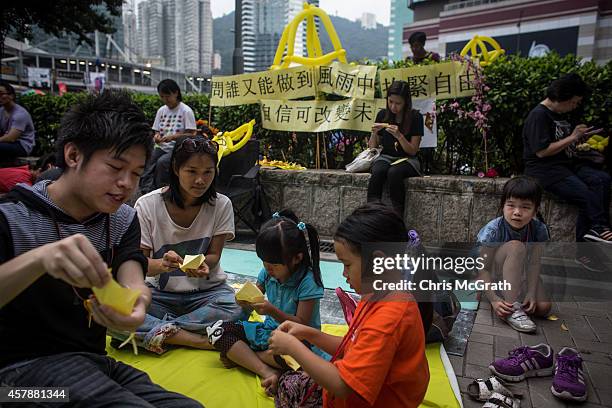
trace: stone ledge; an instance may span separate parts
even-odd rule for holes
[[[427,242],[472,242],[480,228],[497,215],[501,193],[507,178],[481,178],[470,176],[457,176],[438,175],[406,179],[406,211],[403,217],[409,226],[418,230]],[[366,202],[367,187],[370,173],[348,173],[343,170],[305,170],[301,171],[261,169],[261,179],[272,209],[291,208],[304,220],[316,226],[322,236],[332,236],[338,223],[355,208]],[[575,224],[577,209],[549,194],[545,194],[540,210],[550,229],[552,241],[573,242],[575,235]],[[383,200],[388,201],[385,193]]]

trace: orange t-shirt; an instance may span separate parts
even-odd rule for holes
[[[394,293],[381,300],[375,302],[361,301],[358,306],[352,324],[359,324],[351,340],[347,342],[343,356],[334,362],[343,380],[354,392],[345,399],[336,398],[325,390],[323,394],[323,408],[360,407],[405,408],[418,407],[425,396],[429,381],[429,371],[425,353],[425,336],[417,303],[406,293]],[[365,315],[360,317],[365,310]]]

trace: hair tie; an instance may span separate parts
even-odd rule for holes
[[[306,226],[304,222],[299,222],[297,225],[297,226],[300,231],[304,231],[306,228]]]
[[[272,214],[272,218],[275,219],[280,219],[281,217],[279,213],[280,212],[276,212]]]
[[[408,233],[408,243],[410,247],[415,247],[419,246],[421,242],[420,239],[419,234],[414,230],[410,230]]]

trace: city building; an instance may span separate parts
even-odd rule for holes
[[[408,38],[413,31],[424,31],[428,38],[426,48],[442,55],[460,51],[475,34],[493,37],[508,54],[519,53],[525,56],[539,56],[553,50],[561,55],[574,54],[588,60],[594,60],[599,63],[607,63],[612,56],[612,1],[608,0],[420,0],[411,0],[409,6],[414,12],[414,22],[403,29],[403,55],[409,55]]]
[[[390,22],[388,42],[388,60],[400,60],[408,56],[403,53],[402,35],[404,26],[413,22],[413,11],[408,6],[409,0],[391,0],[390,15]]]
[[[222,59],[221,54],[218,52],[216,50],[213,56],[213,64],[212,69],[215,70],[219,70],[221,69]]]
[[[75,34],[69,34],[58,37],[46,33],[37,26],[32,26],[32,39],[25,42],[48,53],[69,54],[75,56],[93,56],[97,55],[106,58],[123,58],[121,47],[124,41],[124,28],[122,22],[122,16],[113,16],[107,13],[105,7],[101,6],[93,6],[97,7],[110,18],[115,31],[112,35],[108,35],[101,33],[87,33],[86,36],[91,40],[92,44],[84,43],[79,43],[79,37]]]
[[[140,60],[155,65],[160,65],[192,75],[199,75],[210,76],[212,72],[212,14],[210,6],[210,0],[146,0],[138,3],[138,39]]]
[[[52,83],[52,87],[44,90],[48,92],[58,92],[58,85],[63,83],[68,91],[77,91],[86,89],[90,86],[91,74],[97,74],[104,73],[104,88],[126,88],[134,91],[148,93],[156,93],[156,84],[164,78],[170,78],[176,81],[182,89],[188,92],[206,91],[210,82],[204,77],[188,77],[183,72],[139,63],[127,62],[123,59],[114,59],[94,56],[84,57],[75,56],[70,53],[51,53],[22,42],[7,37],[5,41],[4,58],[1,66],[3,79],[18,85],[28,86],[28,67],[48,69]]]
[[[376,20],[376,15],[372,13],[364,12],[363,14],[362,12],[362,16],[360,19],[361,27],[364,29],[368,30],[372,29],[376,29],[377,25]]]
[[[138,13],[137,22],[138,20],[137,33],[138,53],[142,61],[153,60],[162,60],[164,57],[164,36],[163,23],[162,0],[147,0],[138,3]]]
[[[241,16],[242,20],[242,44],[244,59],[244,72],[253,72],[266,70],[272,65],[278,45],[285,27],[303,8],[303,0],[242,0]],[[298,29],[294,44],[294,55],[307,55],[305,35],[305,26],[303,22]],[[318,6],[319,0],[312,0],[308,3]]]
[[[123,49],[129,60],[134,62],[138,60],[137,22],[137,18],[135,0],[130,0],[123,3],[122,14],[123,42]]]

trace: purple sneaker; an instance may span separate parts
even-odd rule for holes
[[[574,348],[564,347],[557,355],[555,370],[551,391],[553,395],[564,400],[583,401],[587,400],[587,390],[582,365],[582,359],[579,353]]]
[[[553,369],[553,350],[548,344],[539,344],[535,346],[523,346],[510,351],[508,358],[496,360],[489,367],[492,373],[505,380],[512,382],[517,382],[529,377],[545,376],[552,375]]]

